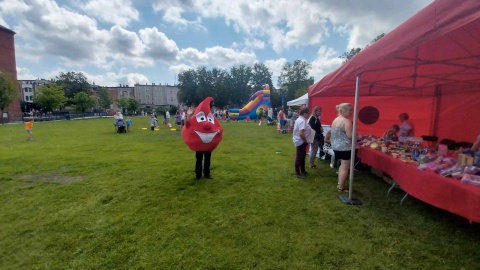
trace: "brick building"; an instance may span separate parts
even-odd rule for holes
[[[16,63],[14,38],[15,32],[7,28],[0,25],[0,71],[7,73],[13,76],[16,81],[17,78]],[[19,121],[22,119],[22,115],[20,107],[20,103],[19,100],[13,102],[3,113],[0,117],[3,117],[4,122]]]
[[[116,100],[121,97],[128,98],[135,98],[134,91],[134,87],[125,86],[125,85],[116,87],[106,87],[107,90],[110,95],[111,98],[113,103],[108,111],[108,115],[113,115],[115,112],[120,110],[116,104]]]

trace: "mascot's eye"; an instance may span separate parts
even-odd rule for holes
[[[211,123],[214,124],[214,118],[212,114],[210,112],[207,116],[208,123],[209,122]]]
[[[202,112],[200,112],[196,115],[196,119],[198,123],[204,122],[207,121],[205,115],[205,113],[201,111]]]

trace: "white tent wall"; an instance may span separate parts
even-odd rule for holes
[[[308,105],[308,93],[305,94],[298,98],[287,102],[287,106],[293,106]]]

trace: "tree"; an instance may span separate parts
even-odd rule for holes
[[[127,105],[126,107],[130,114],[134,112],[138,111],[138,110],[140,106],[140,102],[137,100],[133,98],[128,98],[127,101]]]
[[[199,104],[204,99],[209,96],[215,97],[214,96],[215,91],[214,86],[214,79],[213,72],[206,69],[208,68],[205,67],[199,67],[197,70],[197,82],[198,80],[197,98],[199,99],[196,104]]]
[[[262,90],[265,84],[269,84],[271,90],[272,89],[273,89],[272,77],[272,73],[271,73],[266,65],[262,63],[256,63],[254,64],[252,77],[251,84],[255,93],[257,90]]]
[[[231,79],[231,88],[230,92],[231,94],[231,98],[230,103],[233,104],[239,105],[245,104],[248,100],[252,93],[252,90],[250,86],[250,82],[252,78],[252,68],[242,65],[238,67],[232,67],[230,71]]]
[[[351,59],[363,49],[359,48],[352,48],[349,52],[345,52],[338,58],[342,58],[345,59],[342,63],[342,64],[347,62]]]
[[[123,109],[127,109],[128,105],[128,98],[124,97],[119,97],[116,101],[116,103],[118,107]]]
[[[215,95],[213,96],[214,100],[213,102],[216,107],[222,108],[231,103],[232,97],[231,77],[229,73],[225,70],[217,69],[213,69]]]
[[[280,88],[284,96],[285,101],[292,100],[297,97],[295,93],[306,93],[308,87],[314,83],[314,78],[308,75],[311,68],[310,64],[303,60],[295,60],[293,64],[288,62],[284,64],[280,75],[278,81]]]
[[[353,48],[349,51],[351,52],[345,52],[338,58],[342,58],[346,59],[341,63],[343,64],[350,60],[351,59],[363,49],[360,48]],[[366,48],[374,43],[386,35],[385,33],[382,33],[375,38],[367,45],[364,47]]]
[[[105,111],[110,107],[112,103],[112,99],[110,95],[109,94],[107,89],[102,87],[102,88],[99,89],[98,94],[98,100],[99,106],[105,110]]]
[[[178,75],[179,84],[178,85],[179,91],[177,97],[180,102],[189,106],[192,104],[199,104],[197,96],[197,75],[194,69],[190,69],[190,70],[182,72]]]
[[[368,46],[367,44],[367,47],[372,44],[384,37],[384,36],[387,34],[383,33],[379,35],[370,42]]]
[[[59,76],[56,77],[56,84],[63,86],[66,98],[73,99],[76,93],[85,92],[83,93],[91,94],[91,87],[83,73],[69,72],[66,73],[60,72]]]
[[[35,104],[36,103],[46,111],[52,111],[59,108],[61,106],[67,101],[67,99],[64,94],[62,87],[53,83],[48,86],[40,86],[37,90],[33,100]]]
[[[84,92],[78,92],[80,93],[76,93],[73,99],[74,106],[77,112],[78,111],[84,113],[85,113],[86,110],[91,108],[96,105],[96,100],[91,96]]]
[[[10,104],[16,100],[18,100],[18,91],[19,87],[17,82],[16,81],[11,75],[4,73],[0,73],[0,108],[1,114],[0,116],[2,120],[2,125],[3,123],[4,125],[3,112]]]

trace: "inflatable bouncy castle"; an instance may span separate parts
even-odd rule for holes
[[[263,90],[258,91],[251,96],[248,103],[244,107],[240,109],[229,109],[229,114],[233,119],[233,117],[238,120],[243,120],[248,117],[253,120],[254,119],[258,119],[261,112],[263,111],[263,115],[266,117],[269,108],[271,108],[270,97],[270,91],[269,86],[270,85],[266,84]]]

